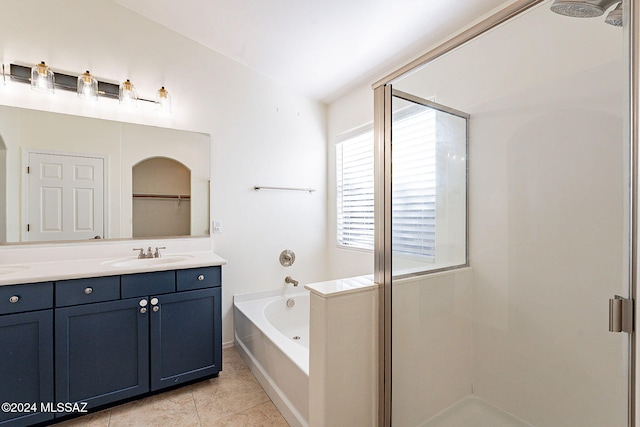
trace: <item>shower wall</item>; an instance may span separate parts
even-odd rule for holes
[[[461,373],[471,371],[469,392],[535,426],[581,426],[626,425],[626,336],[608,333],[608,299],[615,294],[627,295],[627,156],[623,136],[625,65],[621,29],[606,25],[602,20],[583,20],[554,15],[546,3],[420,69],[393,87],[471,113],[469,149],[470,284],[462,289],[470,294],[471,332],[457,331],[461,340],[471,337],[472,364],[442,346],[441,363],[457,362]],[[435,357],[405,378],[400,367],[404,360],[415,360],[414,348],[403,345],[406,338],[433,340],[429,331],[438,330],[437,322],[426,321],[452,302],[446,293],[428,302],[418,296],[432,292],[438,295],[435,283],[427,279],[408,296],[402,283],[393,283],[393,385],[394,419],[410,415],[398,415],[397,394],[414,401],[400,404],[426,419],[436,414],[439,382],[430,381],[441,368]],[[415,310],[403,310],[395,304],[397,297],[414,302]],[[407,391],[420,381],[428,385],[414,394]],[[399,425],[420,425],[417,417]],[[395,329],[396,322],[416,328]],[[427,411],[425,402],[434,403],[433,410]],[[447,284],[456,289],[456,279]]]
[[[392,369],[392,413],[394,426],[417,426],[471,393],[473,381],[473,354],[472,323],[473,301],[472,295],[473,270],[467,268],[445,273],[438,273],[394,282],[392,308],[394,315],[392,326],[393,346]]]

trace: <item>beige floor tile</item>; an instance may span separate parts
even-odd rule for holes
[[[240,355],[234,347],[230,347],[223,350],[223,364],[222,362],[223,373],[226,374],[234,372],[243,370],[247,370],[248,368],[243,360]]]
[[[185,387],[156,395],[137,401],[116,407],[111,410],[111,417],[109,427],[161,427],[165,426],[170,427],[197,427],[200,425],[192,394],[189,387]]]
[[[269,401],[239,413],[215,420],[210,424],[203,424],[203,426],[208,425],[219,427],[239,427],[243,426],[260,427],[287,427],[288,424],[273,404]]]
[[[203,425],[208,425],[213,420],[245,410],[270,400],[258,382],[248,370],[241,370],[227,376],[216,378],[193,385],[192,391],[200,420]]]
[[[110,420],[110,410],[104,410],[93,414],[89,414],[76,418],[57,424],[56,423],[56,427],[108,427]]]

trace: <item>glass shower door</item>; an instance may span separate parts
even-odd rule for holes
[[[630,392],[630,335],[608,332],[608,300],[615,295],[630,296],[630,145],[628,136],[626,30],[608,25],[601,19],[575,19],[550,12],[551,1],[544,1],[415,70],[380,88],[384,93],[385,188],[389,188],[385,223],[384,248],[392,255],[385,265],[386,338],[392,341],[386,356],[390,363],[390,425],[401,427],[629,426]],[[410,123],[410,117],[421,117],[421,127]],[[418,177],[423,186],[413,185],[410,177]],[[448,137],[437,129],[453,129]],[[411,152],[411,144],[421,145],[420,150]]]

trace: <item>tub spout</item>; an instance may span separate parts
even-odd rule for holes
[[[288,283],[293,284],[294,288],[296,285],[297,287],[299,283],[298,281],[293,279],[291,276],[287,276],[285,279],[285,282]]]

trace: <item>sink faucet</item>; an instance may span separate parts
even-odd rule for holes
[[[287,276],[285,279],[285,282],[288,283],[293,284],[294,288],[296,285],[297,287],[299,283],[298,281],[293,279],[291,276]]]
[[[148,247],[147,251],[145,255],[145,258],[152,258],[154,257],[153,253],[151,249],[151,247]]]

